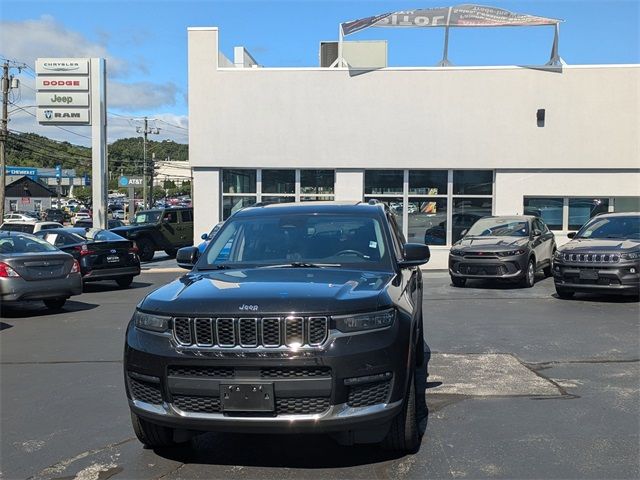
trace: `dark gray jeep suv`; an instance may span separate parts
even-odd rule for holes
[[[568,235],[572,240],[558,249],[554,259],[553,271],[556,290],[559,298],[570,298],[577,292],[640,295],[640,213],[613,213],[598,215],[585,224],[577,233],[573,232]]]
[[[141,442],[151,447],[173,445],[200,431],[287,433],[330,433],[343,444],[381,442],[394,450],[415,451],[421,442],[416,412],[425,400],[416,388],[416,369],[425,359],[422,319],[422,274],[419,266],[429,260],[429,248],[423,244],[406,244],[390,212],[382,204],[341,204],[332,202],[259,206],[242,209],[228,219],[202,255],[194,246],[178,251],[178,264],[193,270],[149,295],[139,303],[127,330],[123,370],[134,429]]]

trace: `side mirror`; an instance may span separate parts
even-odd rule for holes
[[[191,270],[197,261],[199,257],[199,252],[198,248],[194,247],[183,247],[177,251],[176,260],[179,267]]]
[[[208,233],[203,233],[200,238],[203,240],[208,240]]]
[[[575,237],[577,232],[571,232],[567,233],[567,238],[572,239]]]
[[[419,243],[408,243],[404,245],[404,251],[403,260],[398,263],[401,268],[406,268],[419,266],[428,262],[430,258],[430,250],[427,245]]]
[[[465,236],[468,232],[468,229],[464,229],[461,233],[460,236],[461,238]]]

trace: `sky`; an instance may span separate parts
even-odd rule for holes
[[[259,64],[268,67],[318,67],[319,41],[337,40],[338,23],[387,12],[454,5],[453,1],[325,1],[159,0],[64,1],[52,0],[0,0],[0,60],[8,59],[23,62],[31,68],[11,72],[21,80],[21,87],[10,94],[10,129],[21,132],[33,132],[59,140],[84,145],[90,145],[90,127],[65,127],[39,126],[35,120],[34,65],[37,57],[103,57],[107,59],[108,85],[108,141],[135,136],[142,117],[149,116],[152,126],[160,129],[160,135],[152,135],[153,140],[169,139],[182,143],[188,143],[187,70],[187,27],[219,26],[222,53],[232,59],[234,46],[245,46]],[[488,0],[478,3],[506,9],[515,12],[561,19],[559,51],[567,65],[640,63],[640,0],[564,0],[510,1]],[[455,29],[450,33],[449,60],[455,65],[541,65],[548,61],[553,39],[553,27]],[[348,40],[387,39],[389,66],[434,66],[442,57],[443,29],[434,28],[394,29],[372,28],[352,35]]]

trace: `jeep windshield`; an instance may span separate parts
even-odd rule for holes
[[[312,214],[289,214],[291,215],[247,216],[228,219],[197,264],[197,270],[211,270],[223,268],[238,268],[279,267],[290,265],[297,268],[302,267],[339,267],[363,270],[393,270],[389,248],[383,227],[376,218],[358,215]]]
[[[132,225],[141,224],[153,224],[158,223],[163,212],[159,210],[157,211],[145,211],[137,213],[134,218],[131,222]]]
[[[593,239],[629,239],[640,240],[640,216],[630,216],[604,217],[596,217],[589,222],[578,232],[574,238]]]

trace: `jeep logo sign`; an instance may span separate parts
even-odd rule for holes
[[[46,93],[41,92],[36,94],[36,102],[39,107],[54,107],[59,106],[82,107],[89,107],[89,93],[77,93],[73,92],[57,93],[56,92]]]

